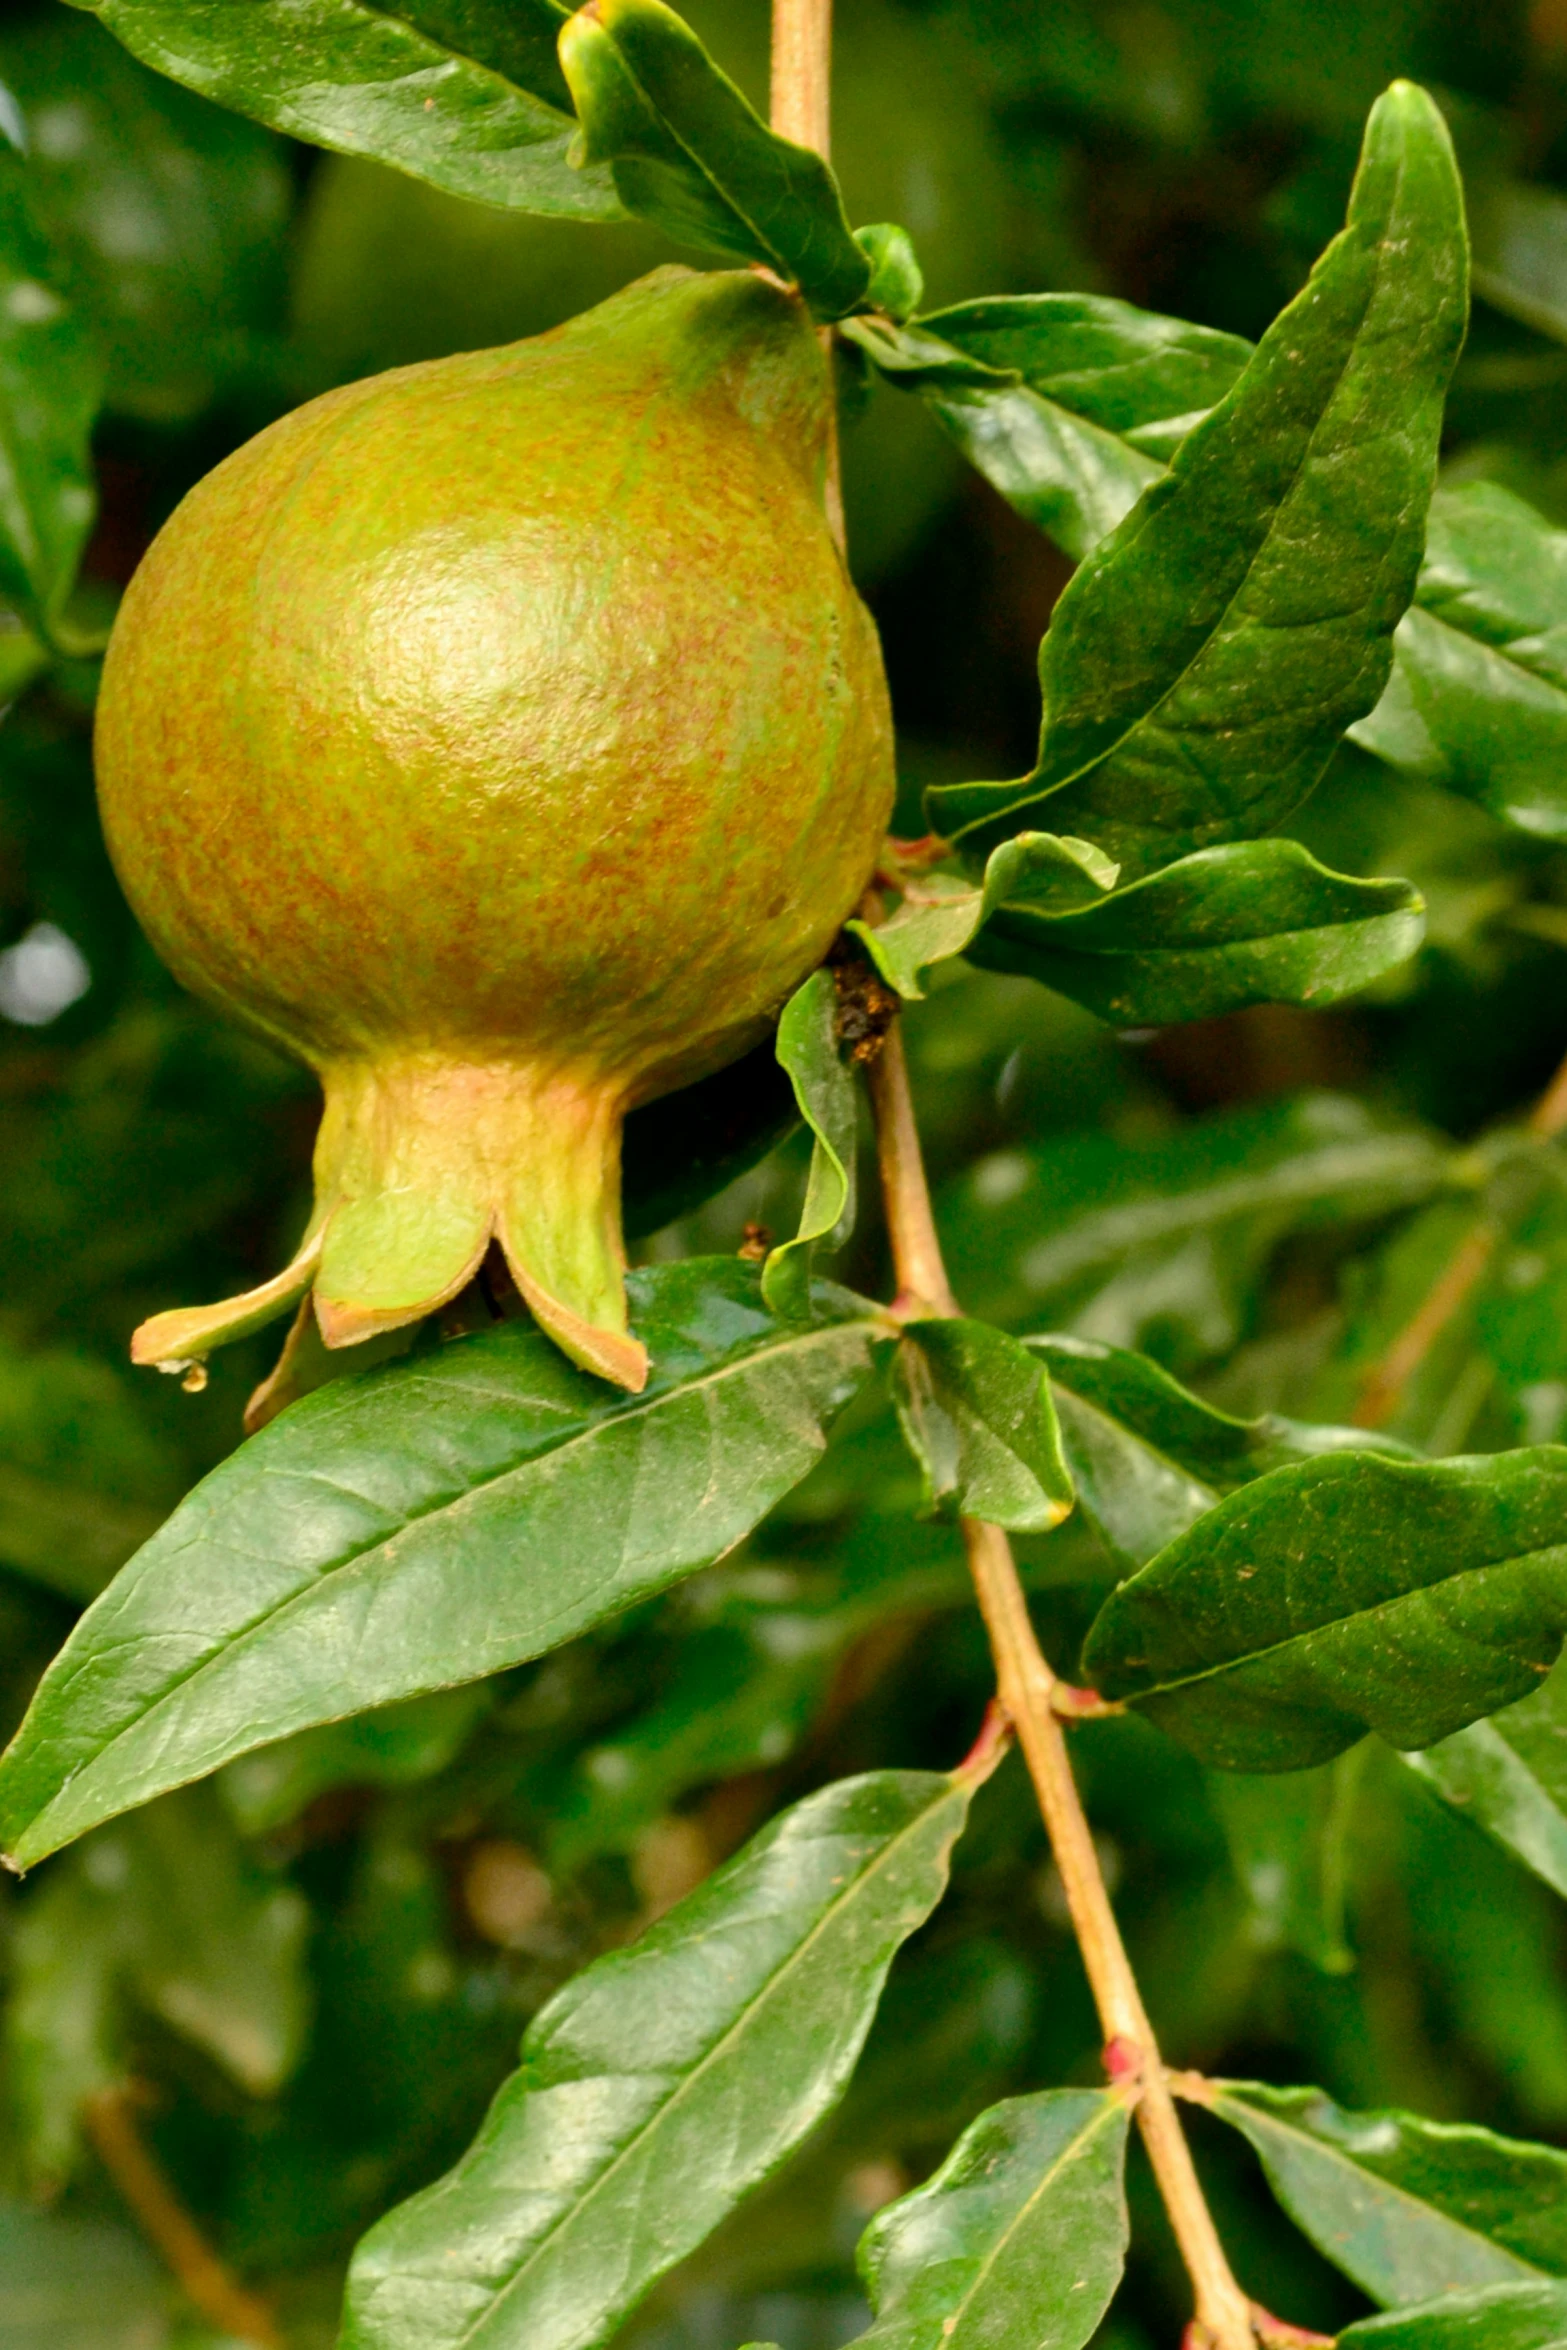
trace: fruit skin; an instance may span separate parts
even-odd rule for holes
[[[150,550],[124,601],[105,666],[96,744],[101,808],[111,854],[135,911],[178,977],[313,1065],[326,1090],[311,1228],[292,1267],[252,1296],[143,1325],[137,1359],[184,1363],[313,1292],[326,1343],[345,1344],[429,1312],[470,1278],[493,1232],[535,1314],[577,1361],[636,1388],[647,1361],[626,1331],[618,1192],[620,1122],[628,1108],[716,1069],[755,1041],[792,987],[816,965],[869,877],[892,802],[891,730],[877,640],[825,525],[821,487],[828,419],[827,373],[802,305],[761,275],[662,269],[551,335],[370,378],[306,405],[248,443],[193,490]]]

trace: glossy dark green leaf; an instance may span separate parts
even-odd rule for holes
[[[1085,562],[1060,601],[1040,655],[1046,716],[1037,769],[1020,783],[944,786],[929,795],[932,826],[950,838],[992,838],[1029,820],[1090,838],[1135,876],[1198,849],[1271,831],[1312,788],[1343,729],[1370,709],[1387,681],[1393,632],[1415,586],[1446,385],[1464,330],[1466,261],[1461,192],[1444,123],[1426,94],[1400,82],[1373,109],[1345,228],[1220,405],[1182,443],[1171,470]]]
[[[0,2335],[9,2350],[163,2350],[168,2340],[169,2289],[154,2259],[129,2229],[59,2216],[13,2203],[0,2203]]]
[[[1347,1449],[1404,1453],[1408,1448],[1371,1432],[1295,1421],[1273,1413],[1242,1420],[1205,1402],[1145,1355],[1067,1334],[1043,1334],[1023,1342],[1049,1365],[1065,1455],[1082,1507],[1116,1564],[1127,1573],[1139,1568],[1216,1504],[1220,1496],[1284,1463]]]
[[[979,883],[940,871],[910,881],[894,914],[877,926],[856,918],[845,927],[861,939],[882,977],[908,1000],[921,999],[920,975],[928,966],[964,952],[997,909],[1007,902],[1028,910],[1067,910],[1113,888],[1119,869],[1086,841],[1027,832],[997,846]]]
[[[976,300],[934,313],[899,335],[872,321],[855,331],[854,339],[891,382],[918,392],[967,457],[1018,511],[1079,560],[1124,518],[1188,432],[1230,388],[1251,354],[1243,340],[1094,295],[1046,294]]]
[[[1353,2113],[1338,2107],[1319,2090],[1217,2081],[1204,2092],[1203,2103],[1252,2142],[1283,2208],[1324,2254],[1383,2306],[1567,2274],[1567,2157],[1556,2149],[1503,2138],[1481,2128],[1431,2121],[1405,2113]]]
[[[929,1507],[982,1519],[1018,1532],[1050,1532],[1072,1509],[1075,1494],[1062,1451],[1046,1367],[1014,1338],[988,1324],[966,1319],[920,1321],[907,1324],[894,1361],[894,1387],[901,1426],[923,1473]]]
[[[282,287],[285,237],[293,192],[284,142],[251,122],[217,109],[137,62],[91,15],[63,8],[10,10],[0,28],[0,78],[14,92],[27,122],[34,201],[62,271],[63,288],[91,330],[105,364],[104,400],[110,408],[159,424],[189,420],[221,390],[271,369]]]
[[[1465,794],[1525,830],[1557,839],[1567,834],[1567,536],[1512,494],[1490,483],[1473,483],[1434,498],[1417,596],[1396,632],[1393,674],[1378,706],[1352,730],[1355,741],[1390,761]]]
[[[840,2096],[862,2046],[893,1954],[939,1900],[973,1785],[960,1776],[888,1771],[831,1785],[784,1814],[628,1950],[600,1958],[554,1997],[528,2027],[520,2069],[500,2092],[473,2147],[445,2178],[379,2223],[356,2253],[348,2285],[342,2350],[588,2350],[604,2341],[657,2278],[704,2239],[740,2196],[780,2163]]]
[[[1345,2350],[1563,2350],[1567,2343],[1567,2287],[1542,2284],[1499,2287],[1479,2292],[1447,2295],[1416,2307],[1402,2309],[1349,2326],[1338,2338]]]
[[[1407,1754],[1405,1761],[1465,1817],[1484,1830],[1562,1896],[1567,1899],[1567,1676],[1559,1666],[1536,1692],[1487,1720],[1477,1721],[1426,1750]]]
[[[1545,1447],[1433,1464],[1342,1453],[1279,1468],[1222,1502],[1110,1596],[1085,1644],[1084,1669],[1106,1695],[1131,1700],[1205,1760],[1238,1770],[1294,1769],[1324,1762],[1372,1729],[1399,1748],[1422,1747],[1528,1693],[1556,1661],[1567,1626],[1567,1448]]]
[[[1190,1321],[1194,1351],[1215,1352],[1235,1342],[1240,1306],[1275,1240],[1288,1231],[1335,1227],[1419,1203],[1451,1181],[1454,1149],[1410,1122],[1392,1119],[1345,1095],[1315,1093],[1193,1120],[1170,1135],[1140,1144],[1094,1130],[1033,1151],[1012,1149],[987,1155],[940,1195],[938,1207],[954,1285],[970,1309],[992,1319],[1071,1320],[1086,1334],[1133,1347],[1145,1321]]]
[[[567,19],[549,0],[525,0],[512,12],[493,0],[411,0],[395,9],[355,0],[104,0],[86,2],[137,59],[218,103],[318,146],[375,157],[458,195],[505,208],[591,220],[623,217],[607,169],[570,167],[566,151],[576,133],[546,36]],[[468,45],[482,26],[486,56]]]
[[[88,441],[101,389],[101,364],[81,323],[59,288],[58,268],[34,212],[28,163],[0,136],[0,592],[38,633],[47,637],[69,594],[97,507]]]
[[[1331,873],[1295,841],[1273,839],[1204,849],[1093,903],[1059,913],[1004,899],[966,952],[980,965],[1033,977],[1115,1023],[1156,1025],[1213,1016],[1265,1001],[1324,1006],[1365,985],[1415,952],[1424,931],[1424,901],[1407,881],[1354,879]]]
[[[642,1395],[622,1398],[568,1365],[538,1332],[512,1323],[320,1390],[286,1413],[204,1481],[80,1622],[46,1678],[0,1770],[7,1848],[25,1865],[114,1813],[301,1728],[492,1672],[553,1647],[728,1550],[808,1469],[824,1447],[826,1426],[864,1377],[881,1324],[871,1308],[839,1291],[818,1290],[814,1323],[782,1326],[763,1308],[755,1269],[731,1260],[696,1259],[631,1276],[632,1314],[654,1360]]]
[[[835,181],[823,158],[771,131],[678,15],[657,0],[593,0],[569,19],[559,53],[583,127],[578,152],[584,161],[609,168],[623,206],[678,239],[736,260],[767,265],[800,291],[816,314],[831,319],[853,308],[865,296],[872,264],[851,234]]]
[[[858,1098],[853,1076],[841,1053],[837,1026],[838,994],[830,968],[815,972],[786,1004],[775,1041],[778,1062],[790,1078],[800,1114],[812,1132],[813,1148],[798,1233],[772,1250],[762,1272],[762,1294],[772,1313],[795,1318],[808,1310],[811,1262],[817,1245],[838,1246],[852,1228],[856,1211]]]
[[[879,2213],[862,2240],[858,2259],[876,2320],[855,2342],[895,2350],[1076,2350],[1095,2333],[1121,2276],[1128,2232],[1123,2173],[1130,2107],[1113,2091],[1053,2090],[1007,2100],[979,2116],[929,2182]]]

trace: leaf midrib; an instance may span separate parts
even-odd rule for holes
[[[950,1778],[928,1804],[883,1845],[881,1852],[838,1895],[768,1979],[759,1994],[685,2074],[674,2091],[628,2138],[590,2185],[529,2249],[524,2261],[470,2326],[451,2340],[451,2350],[467,2350],[525,2279],[535,2264],[588,2207],[639,2145],[667,2119],[757,2016],[842,1911],[876,1881],[888,1863],[945,1802],[962,1796],[961,1784]]]
[[[1037,2204],[1069,2166],[1085,2158],[1099,2132],[1122,2120],[1127,2109],[1113,2092],[1106,2092],[1106,2100],[1064,2151],[1060,2153],[993,2243],[977,2269],[972,2282],[943,2324],[943,2339],[957,2335],[966,2314],[1014,2236],[1032,2214]]]
[[[602,1416],[523,1460],[476,1481],[462,1492],[409,1515],[387,1536],[348,1557],[342,1565],[317,1572],[277,1607],[254,1620],[171,1681],[84,1762],[79,1763],[28,1825],[37,1826],[85,1772],[94,1770],[122,1740],[151,1719],[197,1677],[234,1657],[251,1641],[270,1631],[330,1582],[336,1590],[340,1577],[351,1575],[415,1527],[542,1465],[556,1460],[609,1429],[636,1423],[668,1404],[709,1391],[731,1376],[738,1376],[761,1360],[774,1363],[797,1349],[828,1342],[858,1331],[870,1334],[877,1326],[868,1319],[817,1325],[769,1346],[762,1345],[696,1379],[619,1409],[612,1407]],[[45,1736],[24,1759],[32,1762],[51,1743]],[[97,1660],[90,1651],[80,1661],[84,1670]]]

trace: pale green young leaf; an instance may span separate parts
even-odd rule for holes
[[[1557,2149],[1511,2140],[1477,2127],[1431,2121],[1406,2113],[1346,2112],[1317,2089],[1217,2081],[1204,2087],[1200,2101],[1251,2141],[1282,2206],[1318,2249],[1383,2307],[1567,2274],[1567,2156]]]
[[[858,1100],[854,1078],[840,1047],[837,1022],[838,998],[832,971],[824,967],[812,975],[790,999],[781,1017],[776,1042],[777,1059],[790,1077],[798,1107],[814,1139],[798,1233],[772,1250],[762,1272],[762,1294],[771,1311],[785,1318],[800,1316],[809,1310],[810,1270],[816,1247],[840,1245],[853,1227],[856,1211]]]
[[[1543,2284],[1503,2286],[1477,2292],[1445,2295],[1418,2306],[1399,2309],[1349,2326],[1338,2338],[1344,2350],[1567,2350],[1567,2286]]]
[[[1434,498],[1417,595],[1395,634],[1393,674],[1377,707],[1351,730],[1355,741],[1393,763],[1461,792],[1523,830],[1553,838],[1567,836],[1567,533],[1553,528],[1521,499],[1490,483],[1473,483]]]
[[[606,168],[573,169],[566,154],[577,130],[551,44],[568,15],[551,0],[524,0],[514,9],[497,0],[407,0],[395,7],[355,0],[85,0],[87,5],[139,60],[220,104],[318,146],[373,157],[457,195],[503,208],[583,219],[618,219],[624,215]]]
[[[293,1407],[208,1477],[84,1616],[50,1669],[0,1769],[6,1847],[24,1866],[118,1812],[302,1728],[485,1675],[554,1647],[724,1553],[816,1462],[832,1420],[868,1372],[882,1317],[846,1292],[818,1289],[812,1323],[780,1324],[763,1306],[755,1270],[732,1259],[696,1259],[631,1275],[632,1315],[654,1358],[646,1390],[631,1398],[572,1368],[538,1331],[508,1323],[379,1370],[338,1379]]]
[[[1007,897],[966,951],[981,966],[1033,977],[1117,1025],[1156,1025],[1217,1016],[1261,1001],[1326,1006],[1408,959],[1424,935],[1424,905],[1418,891],[1404,881],[1354,879],[1331,872],[1294,841],[1274,839],[1203,849],[1095,902],[1057,911]]]
[[[823,157],[772,132],[680,17],[659,0],[594,0],[571,17],[561,34],[560,57],[583,128],[578,153],[583,162],[609,169],[623,206],[681,241],[738,261],[766,265],[799,289],[818,316],[835,319],[864,299],[872,263],[850,231],[836,183]]]
[[[630,1948],[596,1960],[543,2007],[524,2037],[521,2068],[501,2090],[472,2148],[446,2177],[377,2224],[355,2254],[347,2291],[342,2350],[596,2350],[665,2271],[703,2240],[746,2191],[775,2168],[840,2097],[865,2039],[892,1956],[939,1900],[973,1785],[962,1776],[886,1771],[828,1786],[784,1814]]]
[[[845,927],[860,938],[881,976],[907,1000],[921,999],[920,975],[930,965],[963,953],[997,909],[1006,903],[1043,911],[1068,909],[1114,887],[1119,869],[1088,842],[1046,834],[1023,833],[997,847],[988,860],[982,880],[976,883],[951,873],[938,872],[909,881],[899,906],[887,921],[877,926],[856,918]]]
[[[1446,386],[1465,329],[1466,257],[1461,192],[1446,129],[1432,100],[1408,83],[1396,83],[1371,112],[1346,226],[1297,298],[1274,323],[1230,392],[1181,444],[1170,470],[1087,559],[1060,600],[1040,655],[1046,718],[1037,768],[1017,783],[942,786],[928,795],[933,828],[978,843],[1030,820],[1092,838],[1136,878],[1194,850],[1270,832],[1312,788],[1344,728],[1371,709],[1387,680],[1393,631],[1415,587]]]
[[[1121,2277],[1128,2232],[1123,2173],[1130,2110],[1114,2091],[1054,2090],[1006,2100],[978,2116],[930,2181],[877,2214],[861,2242],[858,2261],[876,2317],[855,2343],[881,2350],[1077,2350],[1094,2334]]]
[[[1528,1693],[1556,1661],[1567,1626],[1567,1448],[1543,1447],[1433,1463],[1342,1453],[1279,1468],[1222,1501],[1110,1596],[1085,1642],[1084,1670],[1105,1695],[1130,1701],[1207,1761],[1238,1771],[1288,1770],[1325,1762],[1372,1729],[1399,1748],[1421,1748]]]
[[[980,1518],[1018,1532],[1049,1532],[1070,1512],[1075,1496],[1062,1451],[1046,1367],[1014,1338],[986,1323],[965,1319],[915,1321],[906,1325],[894,1362],[894,1391],[903,1432],[922,1469],[929,1508]]]

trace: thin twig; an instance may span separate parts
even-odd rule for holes
[[[144,2141],[134,2119],[132,2091],[120,2086],[89,2097],[83,2108],[84,2125],[102,2163],[127,2205],[195,2308],[221,2333],[274,2350],[278,2337],[269,2309],[240,2285],[204,2239]]]
[[[1196,2316],[1187,2336],[1187,2350],[1255,2350],[1251,2307],[1232,2274],[1197,2177],[1155,2039],[1117,1924],[1074,1777],[1055,1700],[1059,1684],[1038,1645],[1006,1534],[993,1525],[965,1518],[962,1536],[995,1662],[1000,1700],[1018,1735],[1041,1808],[1105,2038],[1105,2062],[1112,2081],[1137,2088],[1139,2128],[1193,2286]],[[868,1072],[899,1305],[946,1316],[957,1313],[936,1233],[900,1035],[894,1027]]]
[[[832,0],[773,0],[770,107],[771,127],[782,136],[827,157],[830,147],[830,97]],[[846,543],[836,398],[830,398],[824,483],[824,502],[829,526],[841,553]],[[833,389],[833,329],[821,329],[820,339]]]
[[[1409,1383],[1484,1276],[1501,1237],[1499,1226],[1489,1218],[1480,1218],[1464,1234],[1409,1320],[1404,1324],[1364,1380],[1352,1416],[1355,1425],[1370,1429],[1384,1428],[1396,1415]],[[1550,1140],[1567,1130],[1567,1062],[1565,1058],[1527,1121],[1527,1131],[1539,1140]]]

